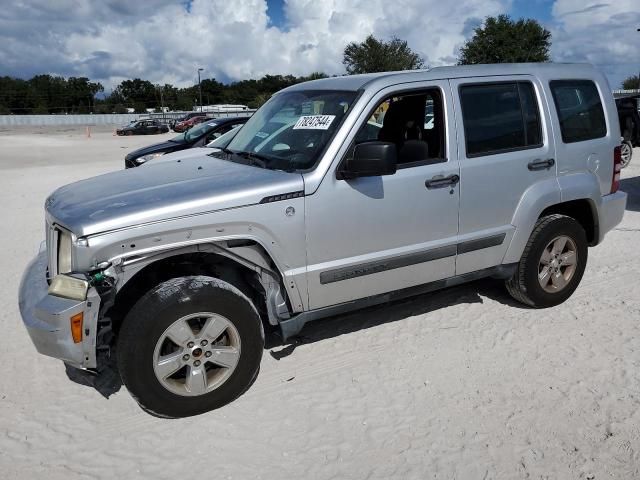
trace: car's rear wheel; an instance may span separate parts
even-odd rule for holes
[[[507,289],[513,298],[534,308],[543,308],[557,305],[569,298],[578,286],[586,267],[588,252],[588,243],[584,229],[575,219],[562,215],[555,214],[540,218],[535,226],[513,277],[506,282]]]
[[[256,309],[248,298],[232,285],[212,277],[197,276],[173,279],[159,285],[140,299],[126,317],[120,330],[117,349],[118,363],[123,382],[143,409],[155,415],[167,417],[184,417],[199,414],[226,405],[247,390],[257,376],[264,343],[262,324]]]

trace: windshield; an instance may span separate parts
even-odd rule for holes
[[[216,122],[208,121],[210,122],[204,122],[196,125],[185,132],[180,134],[175,137],[170,140],[172,141],[182,142],[184,141],[188,142],[194,141],[201,136],[205,134],[217,126]]]
[[[235,137],[239,130],[243,125],[239,125],[207,144],[206,147],[212,148],[223,149],[227,148],[232,139]]]
[[[276,94],[252,116],[226,147],[231,153],[259,159],[259,165],[267,168],[289,170],[307,170],[313,167],[355,100],[357,92],[351,91],[303,90]]]

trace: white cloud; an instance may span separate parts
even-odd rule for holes
[[[404,39],[432,65],[450,63],[464,39],[465,21],[505,11],[508,0],[462,0],[455,2],[436,0],[351,0],[286,0],[287,29],[283,31],[269,25],[266,0],[194,0],[188,12],[180,2],[157,0],[152,2],[68,0],[53,1],[33,0],[27,4],[22,2],[18,8],[0,13],[0,61],[10,72],[27,76],[43,71],[51,73],[85,75],[111,86],[122,78],[139,76],[157,82],[170,82],[181,86],[193,82],[196,67],[203,66],[207,76],[228,80],[260,77],[265,74],[307,74],[318,70],[331,74],[343,72],[342,53],[347,43],[364,39],[369,33],[386,38],[396,35]]]
[[[640,42],[640,33],[636,31],[640,24],[640,0],[556,0],[552,12],[555,25],[552,29],[553,37],[553,46],[552,50],[554,61],[590,62],[607,73],[612,88],[619,88],[623,79],[632,74],[636,74],[640,68],[638,49]]]
[[[205,67],[204,76],[225,81],[259,77],[265,74],[288,74],[301,75],[320,70],[330,74],[343,72],[342,53],[347,42],[363,40],[370,33],[383,38],[397,36],[407,40],[411,48],[420,53],[430,66],[454,63],[459,47],[470,33],[470,25],[478,24],[484,17],[508,11],[512,0],[285,0],[287,27],[284,31],[269,25],[266,0],[193,0],[188,11],[179,0],[105,0],[98,2],[87,0],[30,0],[18,2],[10,8],[0,9],[0,74],[26,76],[44,72],[66,75],[85,75],[110,87],[125,78],[140,77],[158,83],[193,84],[197,67]],[[612,71],[624,70],[623,64],[638,56],[632,50],[640,36],[635,30],[640,21],[636,0],[617,0],[607,7],[597,4],[610,0],[556,0],[553,9],[554,59],[568,61],[590,61]]]

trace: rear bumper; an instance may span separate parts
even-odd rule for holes
[[[599,227],[598,231],[599,235],[599,239],[598,243],[602,242],[606,234],[621,222],[625,211],[627,200],[627,193],[620,191],[601,197],[602,201],[599,207]]]
[[[46,280],[47,258],[46,251],[41,251],[29,264],[22,278],[19,291],[19,306],[22,319],[34,345],[39,353],[59,359],[77,368],[96,368],[96,329],[100,302],[100,298],[94,288],[90,288],[86,301],[79,301],[48,295],[48,285]],[[84,314],[82,342],[74,343],[71,333],[70,317],[81,312]]]

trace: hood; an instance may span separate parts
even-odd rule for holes
[[[183,141],[165,141],[140,148],[131,152],[126,155],[125,160],[131,160],[136,159],[142,156],[149,154],[161,152],[169,152],[178,150],[188,148],[189,144],[188,144]]]
[[[47,199],[45,204],[49,221],[58,223],[80,237],[172,218],[256,204],[268,196],[299,191],[303,190],[303,180],[300,174],[265,169],[202,155],[169,162],[154,162],[146,167],[117,171],[70,184],[58,189]]]
[[[195,157],[201,157],[221,150],[207,147],[196,147],[194,148],[189,148],[165,154],[142,164],[141,167],[162,162],[174,162],[178,160]]]

